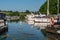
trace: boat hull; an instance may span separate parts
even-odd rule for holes
[[[0,34],[4,33],[4,32],[8,31],[8,26],[6,25],[1,27],[0,28]]]

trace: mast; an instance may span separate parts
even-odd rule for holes
[[[57,0],[57,14],[59,14],[59,0]]]
[[[49,0],[47,0],[47,17],[49,14]]]

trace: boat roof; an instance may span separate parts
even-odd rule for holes
[[[3,12],[0,12],[0,14],[5,15],[7,15]]]

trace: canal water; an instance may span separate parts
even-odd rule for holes
[[[0,36],[0,40],[45,40],[46,39],[41,31],[42,30],[39,30],[35,27],[32,26],[25,22],[19,22],[21,21],[17,22],[8,22],[8,31],[5,33],[1,35]]]

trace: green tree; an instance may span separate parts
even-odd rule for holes
[[[14,16],[19,16],[21,14],[17,11],[14,12],[12,11],[7,12],[10,14],[7,15]]]
[[[49,8],[50,14],[57,14],[57,0],[49,0]],[[40,7],[39,11],[42,13],[47,13],[47,2],[46,2]],[[60,6],[60,2],[59,0],[59,4]],[[59,10],[60,12],[60,8],[59,6]]]
[[[30,13],[29,9],[28,11],[27,9],[25,13]]]

